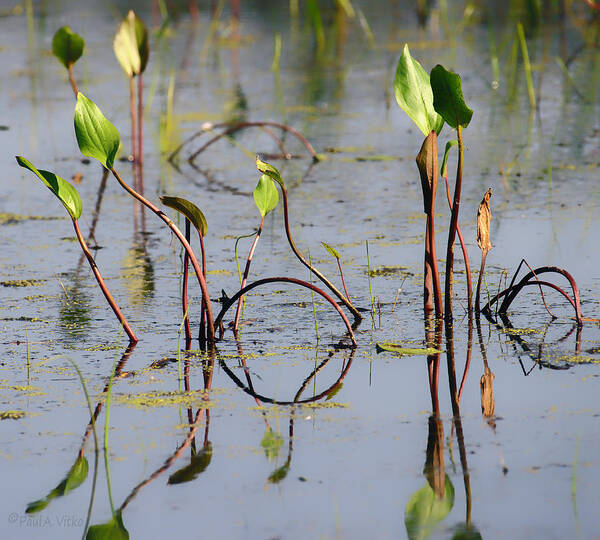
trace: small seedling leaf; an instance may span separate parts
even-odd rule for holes
[[[444,121],[433,106],[433,95],[429,76],[418,62],[411,57],[408,45],[405,45],[403,52],[399,60],[394,80],[394,86],[396,99],[399,105],[413,121],[426,137],[432,130],[439,134],[443,126]]]
[[[65,477],[45,498],[29,503],[26,509],[26,513],[32,514],[40,511],[47,507],[50,502],[54,499],[65,495],[78,487],[84,482],[87,477],[89,469],[89,465],[87,459],[83,456],[79,456]]]
[[[84,40],[77,34],[71,31],[71,29],[67,26],[62,26],[55,34],[52,41],[52,50],[57,59],[68,69],[70,65],[74,64],[82,55],[84,47]]]
[[[168,484],[178,484],[191,481],[204,472],[211,462],[212,456],[212,445],[209,440],[206,445],[197,453],[192,457],[190,463],[172,474],[168,480]]]
[[[82,210],[82,203],[79,195],[75,188],[70,183],[51,172],[43,170],[39,170],[26,159],[17,155],[16,160],[20,166],[28,169],[36,175],[55,195],[62,203],[72,218],[77,219],[81,216]]]
[[[75,132],[80,150],[83,155],[99,160],[106,168],[111,169],[114,164],[114,160],[120,145],[120,136],[118,131],[115,127],[102,113],[95,103],[79,92],[77,99],[74,118]]]
[[[256,187],[253,193],[255,203],[262,217],[264,217],[273,210],[275,209],[279,201],[279,197],[278,192],[273,180],[270,176],[263,174],[260,178]]]
[[[131,9],[121,24],[113,42],[113,49],[118,61],[128,77],[132,77],[140,73],[141,67],[141,60],[136,33],[135,14]]]
[[[425,139],[421,148],[416,158],[416,162],[420,173],[423,194],[424,210],[426,214],[430,214],[433,204],[433,199],[437,189],[438,178],[437,145],[437,136],[435,131],[431,131]]]
[[[160,199],[163,204],[178,211],[190,220],[190,221],[204,238],[207,232],[207,222],[203,213],[195,204],[183,198],[171,196],[161,196]]]
[[[280,449],[283,444],[283,439],[280,434],[276,433],[268,426],[262,440],[260,444],[263,449],[268,460],[271,461],[275,460],[278,457]]]
[[[86,540],[129,540],[129,533],[125,528],[122,519],[121,512],[118,510],[108,522],[103,524],[90,526],[86,535]]]
[[[458,146],[458,140],[454,139],[447,142],[445,148],[444,155],[440,172],[441,176],[445,178],[447,175],[447,163],[449,156],[450,149],[454,146]]]
[[[491,187],[486,192],[479,206],[477,217],[477,244],[483,252],[488,252],[492,247],[490,236],[490,229],[491,213],[489,201],[492,194]]]
[[[256,166],[258,171],[269,176],[280,185],[282,189],[285,189],[284,183],[279,172],[276,168],[269,164],[260,160],[257,155],[256,160]]]
[[[331,246],[328,244],[324,242],[321,242],[321,243],[326,250],[336,259],[339,260],[341,257],[339,253]]]
[[[433,90],[433,104],[435,109],[452,128],[456,129],[460,126],[465,129],[471,121],[473,111],[466,104],[462,93],[460,76],[447,70],[442,66],[438,64],[432,69],[430,77],[432,92]]]
[[[410,356],[421,355],[425,356],[437,354],[444,352],[442,351],[431,347],[425,348],[413,348],[405,347],[399,344],[384,342],[382,343],[376,343],[376,349],[378,354],[382,352],[390,352],[398,354],[402,356]]]
[[[145,23],[134,13],[134,22],[136,42],[140,59],[140,73],[144,72],[149,58],[150,50],[149,52],[148,32]]]
[[[420,539],[424,539],[431,535],[436,526],[448,515],[453,507],[454,501],[454,489],[449,477],[446,474],[445,478],[444,493],[441,499],[438,497],[430,485],[426,483],[423,488],[414,493],[407,504],[405,510],[405,524],[409,540]]]

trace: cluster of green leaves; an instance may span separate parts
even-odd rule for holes
[[[454,129],[467,127],[472,117],[473,112],[466,104],[462,93],[460,76],[447,70],[439,64],[434,67],[429,75],[425,72],[420,63],[411,57],[408,45],[405,45],[403,52],[399,60],[394,81],[396,99],[399,105],[426,136],[433,130],[439,135],[445,122]]]

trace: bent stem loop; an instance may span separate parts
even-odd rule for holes
[[[251,290],[259,286],[270,283],[275,283],[279,282],[296,284],[309,289],[319,294],[333,306],[339,314],[347,328],[349,334],[351,338],[353,345],[357,346],[353,330],[346,316],[333,298],[320,288],[305,281],[294,278],[284,277],[272,277],[270,278],[265,278],[255,281],[239,290],[236,294],[225,303],[216,318],[214,323],[216,328],[218,327],[226,313],[237,300]]]
[[[168,216],[152,203],[134,190],[122,180],[119,174],[113,167],[110,170],[120,184],[130,195],[143,204],[159,217],[171,230],[177,237],[183,246],[190,259],[202,291],[203,299],[206,299],[207,327],[207,338],[209,342],[214,342],[214,330],[212,309],[205,278],[195,255],[189,243],[176,225]]]
[[[340,301],[350,310],[357,322],[362,320],[362,316],[350,300],[345,297],[325,276],[311,265],[302,255],[298,250],[292,238],[289,223],[288,208],[287,193],[286,188],[280,185],[283,197],[285,230],[288,241],[293,252],[304,266],[313,272],[314,275],[321,280]]]
[[[83,251],[94,274],[95,278],[112,310],[128,336],[131,343],[137,343],[138,339],[129,325],[105,284],[103,279],[91,253],[83,237],[77,220],[72,219],[77,238]]]

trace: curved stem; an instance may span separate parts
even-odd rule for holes
[[[76,99],[79,91],[73,74],[73,64],[69,63],[67,67],[69,81]]]
[[[352,313],[356,321],[362,320],[362,316],[349,300],[320,272],[311,265],[302,255],[298,250],[292,238],[289,223],[288,209],[287,192],[285,187],[281,186],[283,197],[285,230],[288,241],[293,252],[304,266],[310,270],[327,286]]]
[[[108,303],[128,336],[131,343],[136,343],[138,340],[122,313],[105,284],[103,279],[91,253],[81,233],[77,220],[72,219],[77,238],[98,283]]]
[[[306,148],[315,163],[319,161],[318,156],[311,144],[300,132],[291,127],[281,123],[269,121],[261,121],[259,122],[241,122],[236,124],[230,125],[222,132],[211,139],[190,156],[187,160],[191,163],[195,160],[200,153],[223,137],[231,134],[242,129],[253,127],[259,127],[272,126],[288,132],[295,136]]]
[[[264,223],[264,216],[262,216],[260,224],[257,232],[248,255],[244,272],[243,278],[241,284],[242,290],[246,285],[251,263],[252,261],[253,255],[261,235]],[[241,296],[238,301],[235,318],[234,320],[233,331],[237,332],[243,299],[245,297]]]
[[[340,261],[340,260],[341,259],[337,258],[337,262],[340,273],[340,275],[345,294],[349,302],[350,300],[350,299],[346,286]]]
[[[177,237],[183,246],[189,256],[195,271],[203,296],[206,300],[206,309],[208,322],[207,329],[207,337],[210,342],[214,342],[214,328],[211,304],[205,279],[196,257],[190,245],[174,222],[163,212],[156,206],[134,190],[123,181],[113,166],[111,171],[119,183],[130,195],[143,204],[158,216],[171,230]]]
[[[319,294],[329,302],[336,310],[339,313],[345,324],[354,346],[356,346],[356,342],[352,328],[345,314],[331,296],[321,289],[307,282],[295,278],[283,277],[272,277],[258,280],[241,289],[231,298],[223,306],[216,318],[214,324],[216,329],[226,313],[237,300],[251,290],[264,284],[280,282],[296,284],[309,289]]]

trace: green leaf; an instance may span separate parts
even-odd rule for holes
[[[203,213],[195,204],[183,198],[171,196],[161,196],[160,199],[163,204],[178,211],[190,220],[190,221],[204,238],[207,232],[207,222]]]
[[[70,65],[74,64],[82,55],[84,47],[84,40],[77,34],[71,31],[71,29],[67,26],[62,26],[55,34],[52,41],[52,49],[53,53],[62,64],[68,69]]]
[[[405,45],[403,52],[399,60],[394,80],[394,86],[396,99],[399,105],[413,121],[426,137],[433,130],[439,135],[443,126],[444,121],[434,108],[432,90],[429,76],[418,62],[411,57],[408,45]]]
[[[22,167],[26,168],[33,172],[56,196],[62,203],[70,215],[74,219],[78,219],[82,212],[82,203],[79,195],[75,188],[70,183],[51,172],[43,170],[39,170],[26,159],[20,156],[16,156],[17,163]]]
[[[275,209],[279,201],[279,195],[274,183],[270,176],[263,174],[260,179],[253,193],[255,203],[262,217],[264,217],[273,210]]]
[[[454,146],[458,146],[458,140],[454,139],[447,142],[445,148],[444,155],[441,167],[440,173],[442,177],[446,177],[447,175],[447,161],[449,156],[449,152],[452,147]]]
[[[324,242],[321,242],[321,243],[326,250],[336,259],[339,260],[340,258],[340,254],[331,246]]]
[[[284,183],[279,172],[276,168],[269,164],[260,160],[257,155],[256,160],[256,166],[259,171],[260,172],[269,176],[274,180],[280,185],[282,189],[285,189]]]
[[[40,511],[47,507],[50,502],[55,498],[63,496],[81,485],[87,477],[89,469],[89,465],[87,459],[83,456],[79,456],[65,477],[45,498],[29,503],[26,509],[26,513],[32,514]]]
[[[431,85],[433,93],[433,103],[435,109],[452,128],[456,129],[460,126],[466,128],[471,120],[473,112],[465,103],[461,87],[461,79],[459,75],[447,70],[442,66],[438,64],[432,69],[430,77]]]
[[[121,24],[113,42],[113,46],[114,52],[121,66],[129,78],[140,73],[141,67],[141,60],[136,33],[135,14],[131,9]]]
[[[178,484],[191,481],[195,479],[199,475],[207,468],[211,461],[212,455],[212,443],[209,441],[206,446],[193,456],[190,463],[172,474],[168,480],[168,484]]]
[[[404,356],[426,355],[425,356],[442,353],[443,351],[430,347],[426,348],[415,348],[403,347],[403,345],[386,342],[381,343],[376,343],[376,350],[378,354],[382,352],[392,352]]]
[[[113,125],[102,113],[95,103],[79,92],[77,99],[74,118],[75,132],[80,150],[83,155],[99,160],[106,168],[111,169],[114,164],[114,160],[120,144],[120,138],[118,130]]]
[[[405,522],[408,538],[411,540],[417,539],[422,540],[430,536],[436,526],[450,513],[454,503],[454,488],[448,476],[446,474],[444,494],[441,499],[437,497],[434,491],[428,483],[413,495],[407,504],[405,510]]]
[[[129,540],[129,534],[123,524],[121,512],[117,511],[114,515],[111,520],[106,523],[89,527],[86,536],[86,540]]]
[[[272,461],[278,457],[280,449],[283,444],[283,439],[280,434],[276,433],[268,426],[267,429],[260,444],[263,449],[268,460]]]
[[[452,540],[482,540],[481,534],[473,524],[469,524],[464,521],[455,527],[455,531],[452,537]]]
[[[140,73],[144,72],[148,61],[150,52],[149,51],[148,32],[145,24],[138,16],[134,14],[134,24],[137,48],[138,48],[138,53],[140,57]]]
[[[269,483],[278,483],[284,479],[287,475],[289,471],[289,463],[287,463],[282,466],[278,468],[269,475],[268,480]]]

